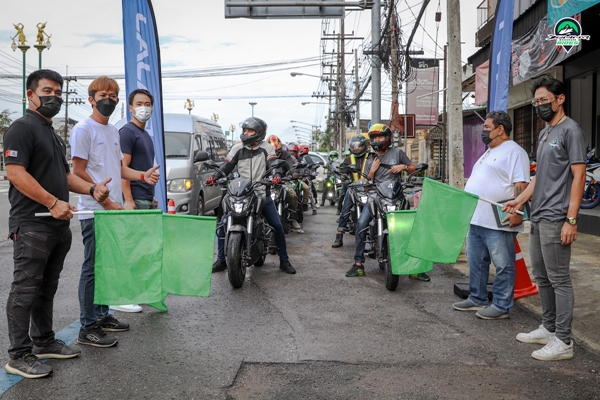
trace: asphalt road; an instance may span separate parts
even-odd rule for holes
[[[461,273],[449,266],[436,266],[429,284],[401,277],[397,292],[388,292],[383,285],[383,276],[375,262],[367,258],[366,278],[347,278],[343,275],[352,262],[354,236],[346,236],[344,248],[332,249],[336,218],[333,207],[324,207],[317,216],[305,216],[305,235],[288,234],[288,251],[298,274],[291,276],[279,272],[277,256],[269,256],[263,268],[250,268],[243,289],[231,289],[225,272],[214,274],[210,298],[168,297],[169,313],[160,313],[146,306],[141,314],[115,314],[131,324],[131,331],[116,334],[120,342],[115,348],[101,349],[82,346],[81,357],[70,360],[50,360],[55,374],[50,378],[20,381],[1,395],[3,399],[312,399],[600,399],[600,356],[576,345],[573,361],[543,362],[532,359],[529,354],[541,346],[517,343],[515,334],[536,328],[540,323],[538,318],[518,306],[511,310],[511,319],[498,321],[479,321],[472,312],[455,312],[450,305],[457,300],[452,291],[453,282],[464,279]],[[77,289],[82,256],[81,234],[78,221],[72,221],[74,244],[68,256],[55,302],[55,328],[58,332],[78,319]],[[12,273],[12,248],[9,242],[0,240],[0,299],[7,299]],[[0,318],[0,348],[8,348],[6,320]],[[6,195],[0,192],[0,213],[6,226]]]

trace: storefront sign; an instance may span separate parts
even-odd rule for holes
[[[600,0],[548,0],[548,26],[551,27],[555,26],[562,18],[568,17],[572,17],[577,14],[594,5],[600,3]]]
[[[570,56],[581,50],[581,42],[576,45],[571,44],[569,51],[562,51],[562,46],[557,47],[557,41],[547,39],[550,37],[556,36],[555,27],[548,27],[545,16],[537,26],[521,37],[513,41],[512,50],[511,75],[511,86],[514,86],[539,75],[553,66],[560,63]],[[574,20],[579,20],[581,16],[577,16]]]
[[[439,96],[439,63],[437,59],[411,59],[411,66],[415,72],[415,78],[407,83],[407,106],[408,114],[416,114],[416,125],[437,125],[438,118]]]

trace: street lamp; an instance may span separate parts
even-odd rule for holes
[[[23,95],[22,100],[23,112],[23,116],[26,112],[26,51],[31,47],[26,45],[26,39],[25,35],[23,31],[24,27],[22,23],[13,24],[17,32],[12,38],[12,42],[11,47],[14,52],[17,48],[21,50],[23,55]],[[19,45],[15,44],[15,39],[18,35],[18,39]]]
[[[188,98],[184,104],[184,109],[185,107],[188,111],[190,115],[191,113],[191,112],[195,105],[194,101]]]
[[[44,29],[47,23],[43,23],[39,22],[36,26],[38,29],[37,40],[37,44],[33,46],[38,50],[39,54],[39,69],[42,69],[42,50],[51,48],[51,44],[50,40],[51,36],[46,33]]]
[[[329,105],[329,103],[317,102],[302,102],[300,103],[304,106],[308,104],[327,105]]]
[[[312,77],[321,78],[321,76],[309,74],[296,72],[292,72],[289,74],[293,77],[300,76],[308,76]]]
[[[254,106],[258,104],[255,102],[249,102],[249,106],[250,104],[252,108],[252,117],[254,117]]]

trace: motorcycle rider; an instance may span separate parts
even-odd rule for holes
[[[377,153],[375,157],[369,157],[366,162],[365,170],[368,171],[369,180],[379,183],[396,179],[400,179],[400,172],[405,171],[410,174],[416,170],[415,166],[402,150],[398,148],[391,148],[392,138],[392,133],[390,128],[383,124],[373,124],[369,130],[369,135],[371,146]],[[368,206],[365,206],[358,221],[355,235],[356,245],[355,253],[354,257],[355,261],[351,269],[347,271],[346,276],[350,277],[365,276],[364,265],[365,258],[364,254],[366,234],[372,217]]]
[[[277,158],[285,161],[286,163],[281,168],[276,170],[276,176],[281,175],[285,175],[288,171],[293,170],[295,165],[297,162],[295,158],[284,149],[284,146],[280,139],[275,135],[271,135],[265,140],[274,148]],[[292,228],[299,233],[304,233],[297,219],[298,199],[295,190],[286,186],[287,194],[288,209],[295,211],[291,214],[292,222]]]
[[[300,162],[304,162],[309,165],[315,164],[311,157],[307,157],[308,151],[308,147],[293,143],[293,147],[290,148],[290,153]],[[304,195],[303,204],[303,208],[306,204],[307,207],[309,200],[311,205],[313,215],[317,215],[316,206],[316,202],[311,192],[311,186],[308,178],[302,178],[302,188]],[[307,174],[309,169],[305,169],[302,174]],[[303,153],[305,147],[306,153]],[[292,143],[289,144],[292,146]]]
[[[366,163],[369,156],[367,152],[367,142],[363,135],[357,135],[350,140],[349,147],[350,154],[345,158],[339,169],[343,170],[345,166],[355,166],[359,168],[362,173],[352,173],[351,178],[353,183],[362,178],[361,174],[365,172]],[[347,227],[348,220],[352,206],[351,196],[349,194],[349,189],[345,182],[342,190],[343,196],[343,203],[340,216],[338,226],[336,237],[332,247],[337,248],[343,246],[343,234]]]
[[[332,172],[337,168],[339,164],[338,159],[338,154],[337,150],[333,150],[329,152],[328,157],[328,161],[325,167],[327,171]],[[323,192],[321,202],[321,206],[325,206],[324,205],[326,198],[326,192],[324,189]]]
[[[242,124],[241,143],[234,145],[220,168],[222,174],[216,174],[206,179],[206,184],[213,185],[218,177],[229,175],[237,165],[239,176],[254,181],[259,181],[266,171],[268,163],[276,159],[275,151],[272,146],[264,141],[267,129],[267,122],[255,117],[249,117]],[[290,263],[286,248],[286,242],[284,230],[271,197],[267,195],[262,213],[268,223],[275,230],[275,239],[280,260],[280,270],[291,275],[297,273]],[[224,249],[225,233],[224,224],[228,215],[224,215],[217,229],[218,245],[217,259],[213,265],[213,273],[227,269]],[[281,178],[276,175],[271,181],[275,184],[281,183]]]

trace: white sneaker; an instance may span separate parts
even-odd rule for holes
[[[133,304],[131,305],[111,306],[109,306],[110,311],[111,310],[123,312],[134,313],[142,312],[142,307],[138,305]]]
[[[547,330],[543,325],[539,325],[538,329],[532,331],[528,333],[519,333],[516,337],[517,340],[524,343],[531,343],[544,344],[550,343],[551,339],[555,337],[555,333]]]
[[[573,358],[573,343],[568,345],[561,340],[556,337],[553,337],[548,344],[545,345],[542,349],[532,352],[531,356],[535,359],[544,361],[559,360],[564,360]]]
[[[292,228],[295,229],[301,229],[301,227],[299,223],[298,224],[297,220],[292,220]]]

